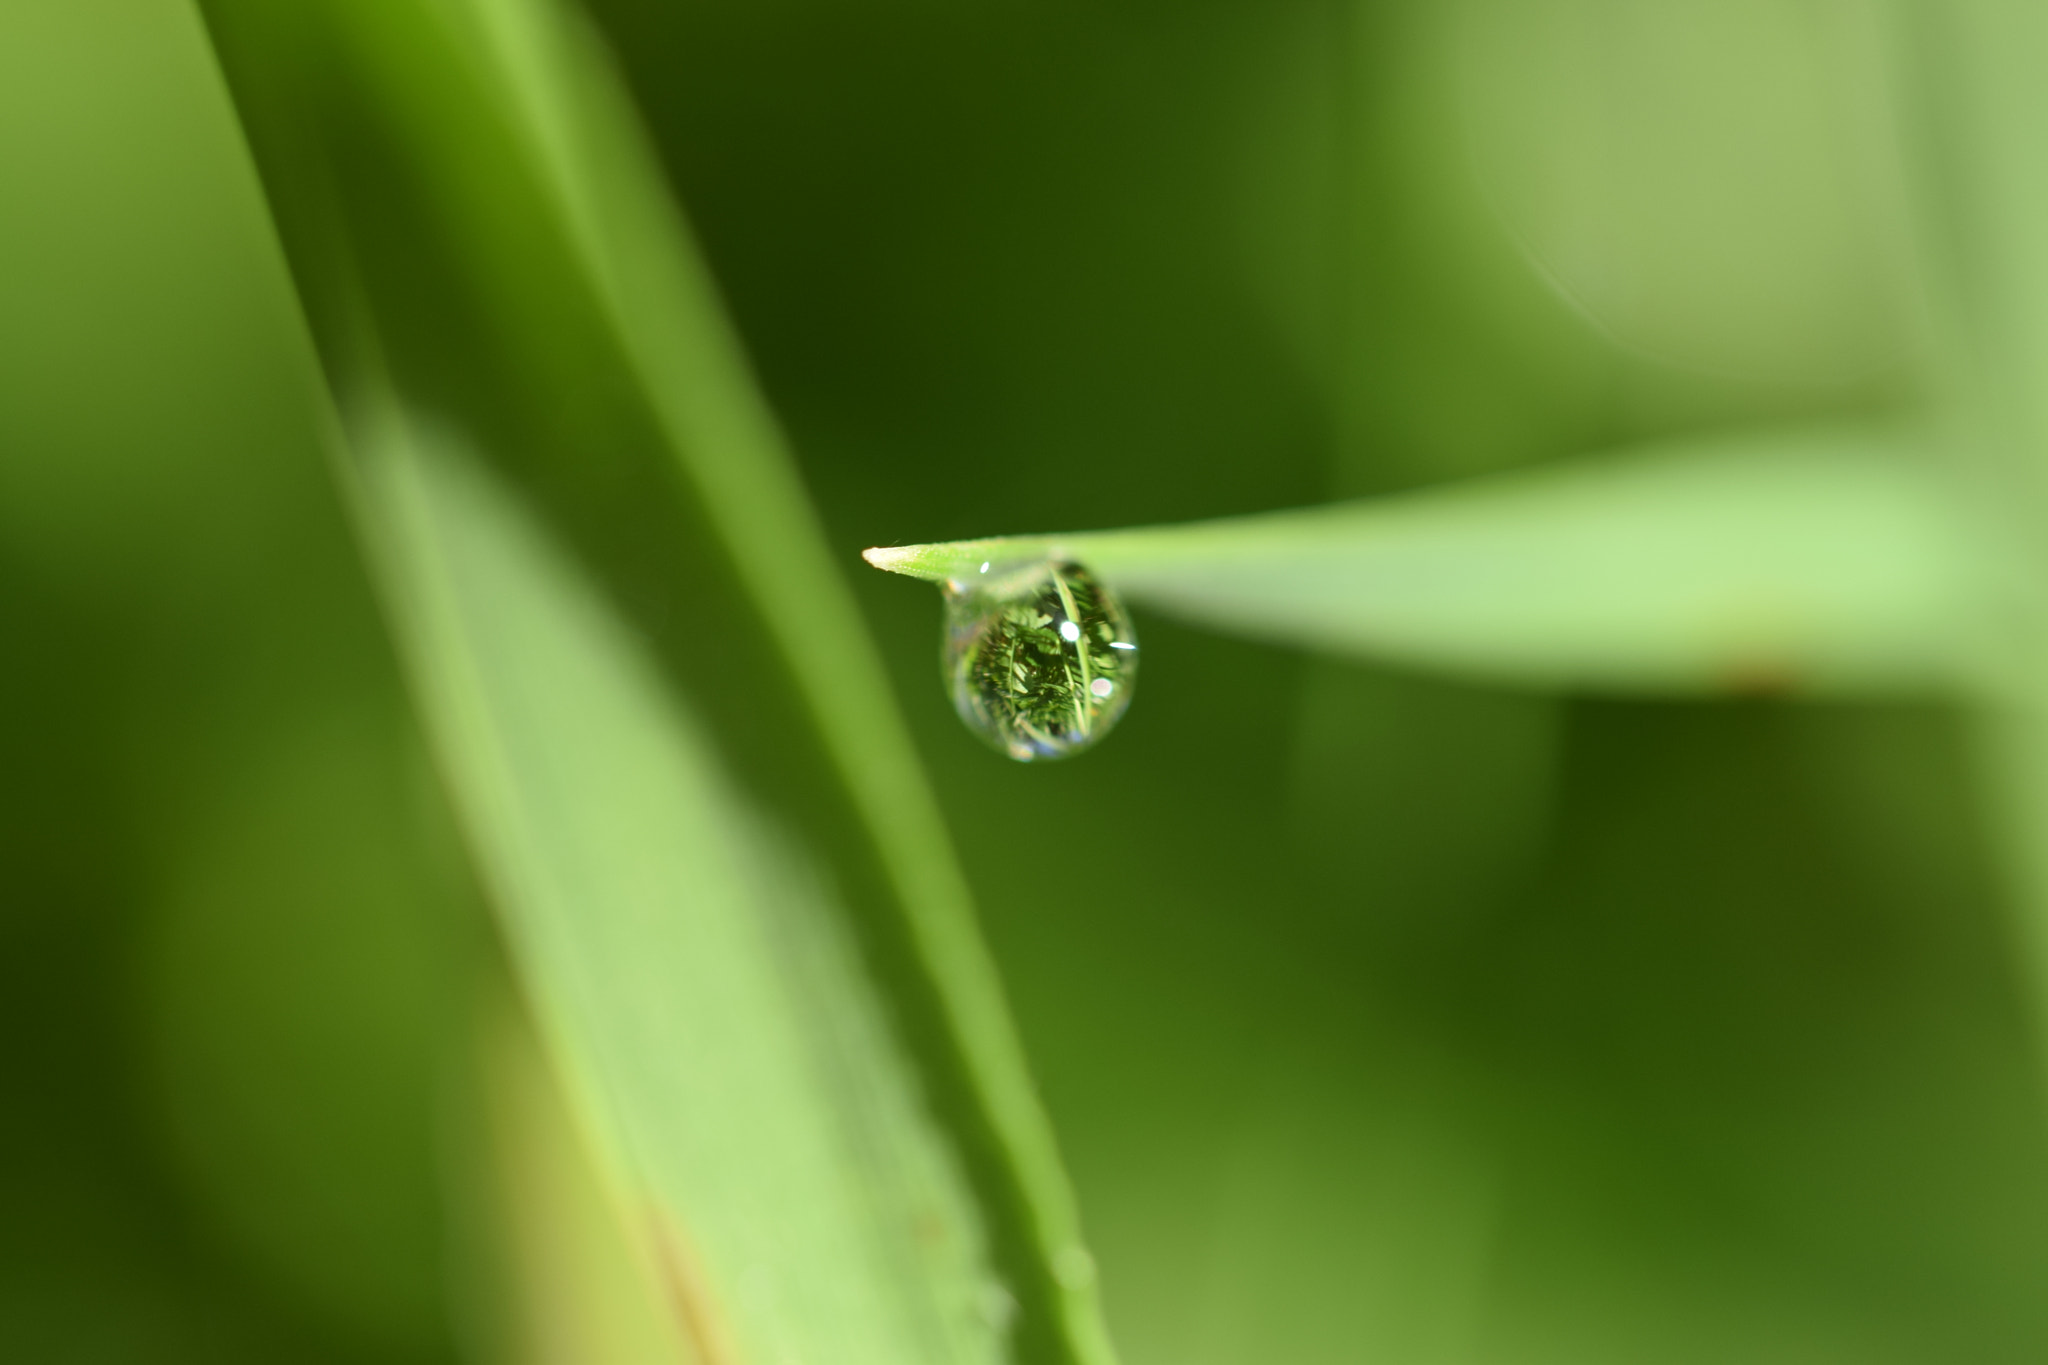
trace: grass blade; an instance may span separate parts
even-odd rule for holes
[[[1958,624],[1966,614],[1971,568],[1940,486],[1895,439],[1873,433],[1822,431],[1753,435],[1667,447],[1372,501],[1176,526],[873,549],[866,556],[876,567],[933,581],[973,578],[984,563],[1054,554],[1083,560],[1133,601],[1214,628],[1296,645],[1516,683],[1659,692],[1772,691],[1924,691],[1959,681]]]
[[[1934,321],[1933,394],[1956,474],[1982,529],[1983,552],[1997,574],[1969,621],[1986,666],[1979,719],[1980,758],[2008,879],[2018,902],[2021,959],[2032,990],[2036,1027],[2048,1027],[2048,733],[2048,694],[2041,683],[2048,656],[2048,414],[2041,378],[2048,350],[2048,183],[2038,148],[2048,121],[2048,90],[2038,76],[2048,52],[2048,17],[2035,7],[1966,0],[1899,0],[1888,8],[1896,82],[1910,129],[1925,268]]]
[[[938,820],[847,596],[824,553],[779,437],[716,310],[712,291],[595,45],[569,15],[541,3],[320,0],[285,10],[248,0],[206,5],[346,431],[347,473],[433,735],[541,1022],[651,1253],[663,1260],[698,1350],[712,1361],[1100,1361],[1109,1358],[1071,1203]]]
[[[999,1354],[983,1313],[986,1247],[975,1206],[935,1133],[865,983],[829,878],[726,771],[701,723],[668,702],[659,672],[588,583],[453,438],[389,412],[362,447],[368,496],[407,604],[404,626],[425,702],[500,904],[508,908],[588,1112],[608,1116],[600,1145],[637,1176],[639,1210],[700,1353],[713,1363],[750,1359],[995,1360]]]

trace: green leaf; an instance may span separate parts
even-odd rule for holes
[[[388,538],[425,705],[499,904],[506,908],[589,1111],[609,1128],[603,1145],[636,1176],[630,1196],[688,1314],[691,1333],[708,1359],[995,1360],[1001,1355],[983,1307],[993,1289],[980,1217],[866,986],[829,873],[736,780],[698,720],[669,701],[659,670],[591,585],[453,437],[392,414],[376,435],[359,435],[372,513]]]
[[[1813,429],[1682,443],[1375,500],[1185,525],[869,549],[874,566],[933,581],[972,579],[984,563],[1052,555],[1083,561],[1132,601],[1210,627],[1288,644],[1514,683],[1647,691],[1916,691],[1944,688],[1965,678],[1963,623],[1973,603],[1973,563],[1942,486],[1896,435]]]
[[[642,1246],[668,1279],[686,1333],[709,1362],[1105,1361],[1110,1357],[1069,1195],[942,830],[872,651],[649,152],[590,34],[552,5],[515,0],[317,0],[284,9],[261,0],[210,0],[205,9],[260,168],[342,425],[343,471],[436,747],[541,1026]]]
[[[1981,530],[1982,552],[1999,572],[1973,624],[1981,633],[1985,702],[1977,718],[1979,746],[1997,839],[2022,913],[2018,917],[2022,958],[2035,998],[2036,1024],[2048,1023],[2048,812],[2048,601],[2048,409],[2041,377],[2048,358],[2048,182],[2039,147],[2048,126],[2048,90],[2038,77],[2048,53],[2048,16],[2037,8],[1962,0],[1901,0],[1883,10],[1894,26],[1888,47],[1915,158],[1921,248],[1934,325],[1930,387],[1938,421]]]

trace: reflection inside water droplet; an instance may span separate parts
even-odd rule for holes
[[[953,580],[946,585],[945,671],[954,705],[968,727],[1020,762],[1062,757],[1087,748],[1113,727],[1129,703],[1137,665],[1136,639],[1121,603],[1083,567],[1070,561],[1035,561],[1021,564],[983,565],[971,580]]]

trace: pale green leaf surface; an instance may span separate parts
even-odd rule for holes
[[[1052,554],[1085,562],[1133,602],[1213,628],[1296,646],[1515,683],[1658,692],[1737,691],[1916,691],[1942,688],[1962,678],[1961,638],[1975,570],[1941,484],[1893,437],[1869,432],[1791,431],[1672,445],[1369,501],[1183,525],[868,550],[872,565],[933,581],[971,581],[985,564]]]
[[[877,1014],[826,879],[755,807],[609,607],[503,489],[449,437],[392,411],[356,424],[368,499],[403,608],[401,625],[443,759],[522,958],[545,965],[537,985],[603,1149],[624,1168],[628,1223],[654,1244],[699,1350],[708,1361],[969,1362],[1003,1359],[981,1229],[973,1202]]]

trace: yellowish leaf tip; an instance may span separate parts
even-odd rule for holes
[[[863,557],[871,566],[887,571],[901,571],[903,565],[912,557],[912,549],[900,547],[874,547],[863,551]]]

